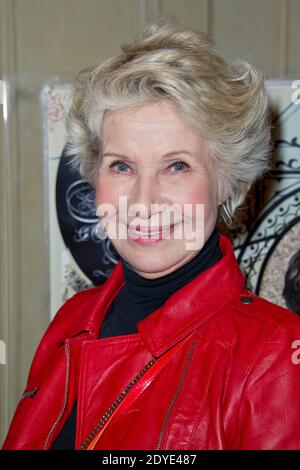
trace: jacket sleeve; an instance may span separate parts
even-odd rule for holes
[[[239,415],[239,431],[234,445],[235,449],[283,450],[300,449],[300,401],[299,397],[300,385],[300,321],[295,321],[277,327],[275,331],[264,344],[253,364],[249,368],[247,377],[241,397]]]

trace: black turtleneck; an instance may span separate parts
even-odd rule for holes
[[[171,273],[156,279],[147,279],[139,275],[133,268],[124,258],[120,258],[124,272],[125,284],[111,305],[105,317],[100,333],[100,337],[124,335],[137,332],[136,324],[162,306],[171,295],[185,285],[202,272],[214,264],[220,259],[222,255],[219,243],[219,234],[215,228],[212,233],[201,250],[189,261],[184,265]]]
[[[172,294],[185,285],[198,275],[213,265],[221,259],[222,255],[219,242],[219,233],[215,228],[201,250],[191,260],[181,267],[171,273],[156,279],[147,279],[139,275],[129,263],[124,258],[120,257],[124,274],[125,284],[110,306],[105,316],[99,335],[100,338],[137,333],[137,323],[162,306],[165,302]],[[54,443],[52,449],[63,449],[70,450],[75,449],[76,419],[77,406],[75,402],[74,407],[61,432]]]

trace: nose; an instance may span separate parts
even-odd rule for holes
[[[162,204],[161,197],[160,199],[161,188],[159,187],[159,183],[155,175],[144,174],[139,176],[136,180],[132,189],[130,196],[129,207],[134,204],[135,208],[135,214],[131,214],[144,219],[150,218],[153,213],[153,209],[152,205],[157,204]]]

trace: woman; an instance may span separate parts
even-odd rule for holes
[[[120,256],[120,261],[104,285],[77,293],[61,307],[44,336],[34,358],[25,392],[17,409],[4,445],[5,449],[295,449],[300,447],[300,405],[293,395],[300,385],[300,365],[292,359],[300,334],[300,319],[291,312],[262,299],[247,290],[229,239],[217,232],[216,224],[221,218],[229,224],[251,185],[268,168],[269,136],[266,95],[261,75],[244,61],[229,66],[218,54],[205,35],[167,25],[149,26],[140,40],[123,47],[119,55],[80,74],[77,78],[73,105],[67,121],[69,154],[76,155],[74,163],[96,189],[96,204],[103,235],[108,235]]]

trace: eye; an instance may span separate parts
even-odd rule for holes
[[[124,173],[124,168],[130,168],[127,164],[119,160],[114,162],[109,165],[109,168],[116,168],[118,167],[117,171]],[[125,173],[128,173],[126,170]]]
[[[173,167],[178,169],[176,170],[175,173],[187,171],[190,168],[188,164],[182,161],[177,161],[173,163],[167,168],[171,168]],[[178,170],[179,168],[179,171],[176,171]]]

